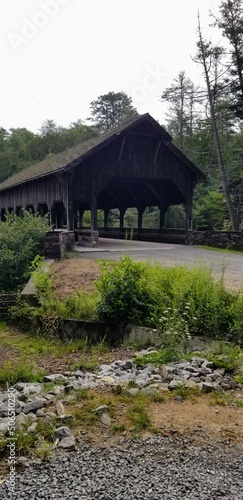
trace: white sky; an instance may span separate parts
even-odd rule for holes
[[[2,0],[0,4],[1,81],[0,102],[0,125],[7,129],[11,127],[25,127],[36,132],[46,118],[54,119],[57,124],[66,126],[80,118],[84,120],[89,116],[89,103],[103,93],[123,91],[133,98],[133,103],[140,113],[148,112],[161,123],[165,123],[165,106],[159,102],[159,97],[165,88],[169,86],[181,70],[185,70],[188,76],[196,83],[200,82],[201,69],[191,59],[191,55],[195,55],[196,47],[197,9],[200,9],[201,23],[206,34],[210,20],[208,16],[209,9],[216,13],[220,0],[116,0]],[[220,35],[216,32],[216,41],[220,41]]]

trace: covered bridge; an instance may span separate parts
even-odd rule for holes
[[[138,237],[142,227],[142,218],[145,207],[158,206],[160,211],[160,234],[163,235],[164,217],[169,205],[184,204],[186,212],[186,229],[191,229],[193,191],[197,180],[204,178],[204,174],[171,142],[172,138],[149,114],[144,114],[124,125],[81,143],[61,153],[51,156],[40,162],[17,173],[0,184],[0,200],[1,220],[3,220],[7,211],[13,211],[19,214],[22,208],[50,215],[50,223],[57,229],[62,227],[65,213],[65,225],[70,232],[82,227],[82,216],[85,210],[91,210],[91,232],[97,230],[97,209],[104,209],[104,230],[107,226],[108,214],[111,209],[120,209],[120,230],[122,231],[125,212],[127,208],[136,207],[138,211]]]

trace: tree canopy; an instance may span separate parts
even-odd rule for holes
[[[136,117],[138,114],[137,110],[133,107],[131,98],[127,96],[127,94],[123,92],[116,93],[112,91],[108,93],[99,96],[96,100],[92,101],[90,105],[92,121],[97,126],[100,131],[106,131],[118,126],[125,121]]]

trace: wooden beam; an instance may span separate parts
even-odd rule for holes
[[[161,140],[160,140],[157,146],[153,162],[153,165],[156,166],[156,163],[158,155],[162,142]]]
[[[124,136],[122,142],[122,143],[119,154],[118,160],[118,164],[120,164],[122,155],[124,148],[126,140],[126,136]]]
[[[149,184],[148,185],[149,188],[155,196],[159,202],[160,204],[163,201],[161,196],[159,192],[153,185]]]

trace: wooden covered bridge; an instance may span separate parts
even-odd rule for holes
[[[124,215],[127,208],[136,207],[138,211],[138,226],[134,234],[142,239],[142,217],[146,207],[158,206],[160,211],[160,227],[158,231],[162,241],[165,214],[170,205],[184,204],[186,212],[186,230],[191,229],[193,191],[197,181],[205,176],[171,141],[172,137],[148,114],[144,114],[122,126],[81,143],[64,152],[54,155],[19,172],[0,184],[0,207],[2,222],[8,210],[19,214],[22,208],[43,214],[50,213],[50,224],[56,229],[61,228],[64,224],[68,231],[82,230],[82,216],[86,210],[91,210],[91,234],[97,230],[97,209],[104,209],[104,221],[103,234],[106,234],[108,216],[111,209],[119,209],[120,217],[120,236],[124,226]]]

